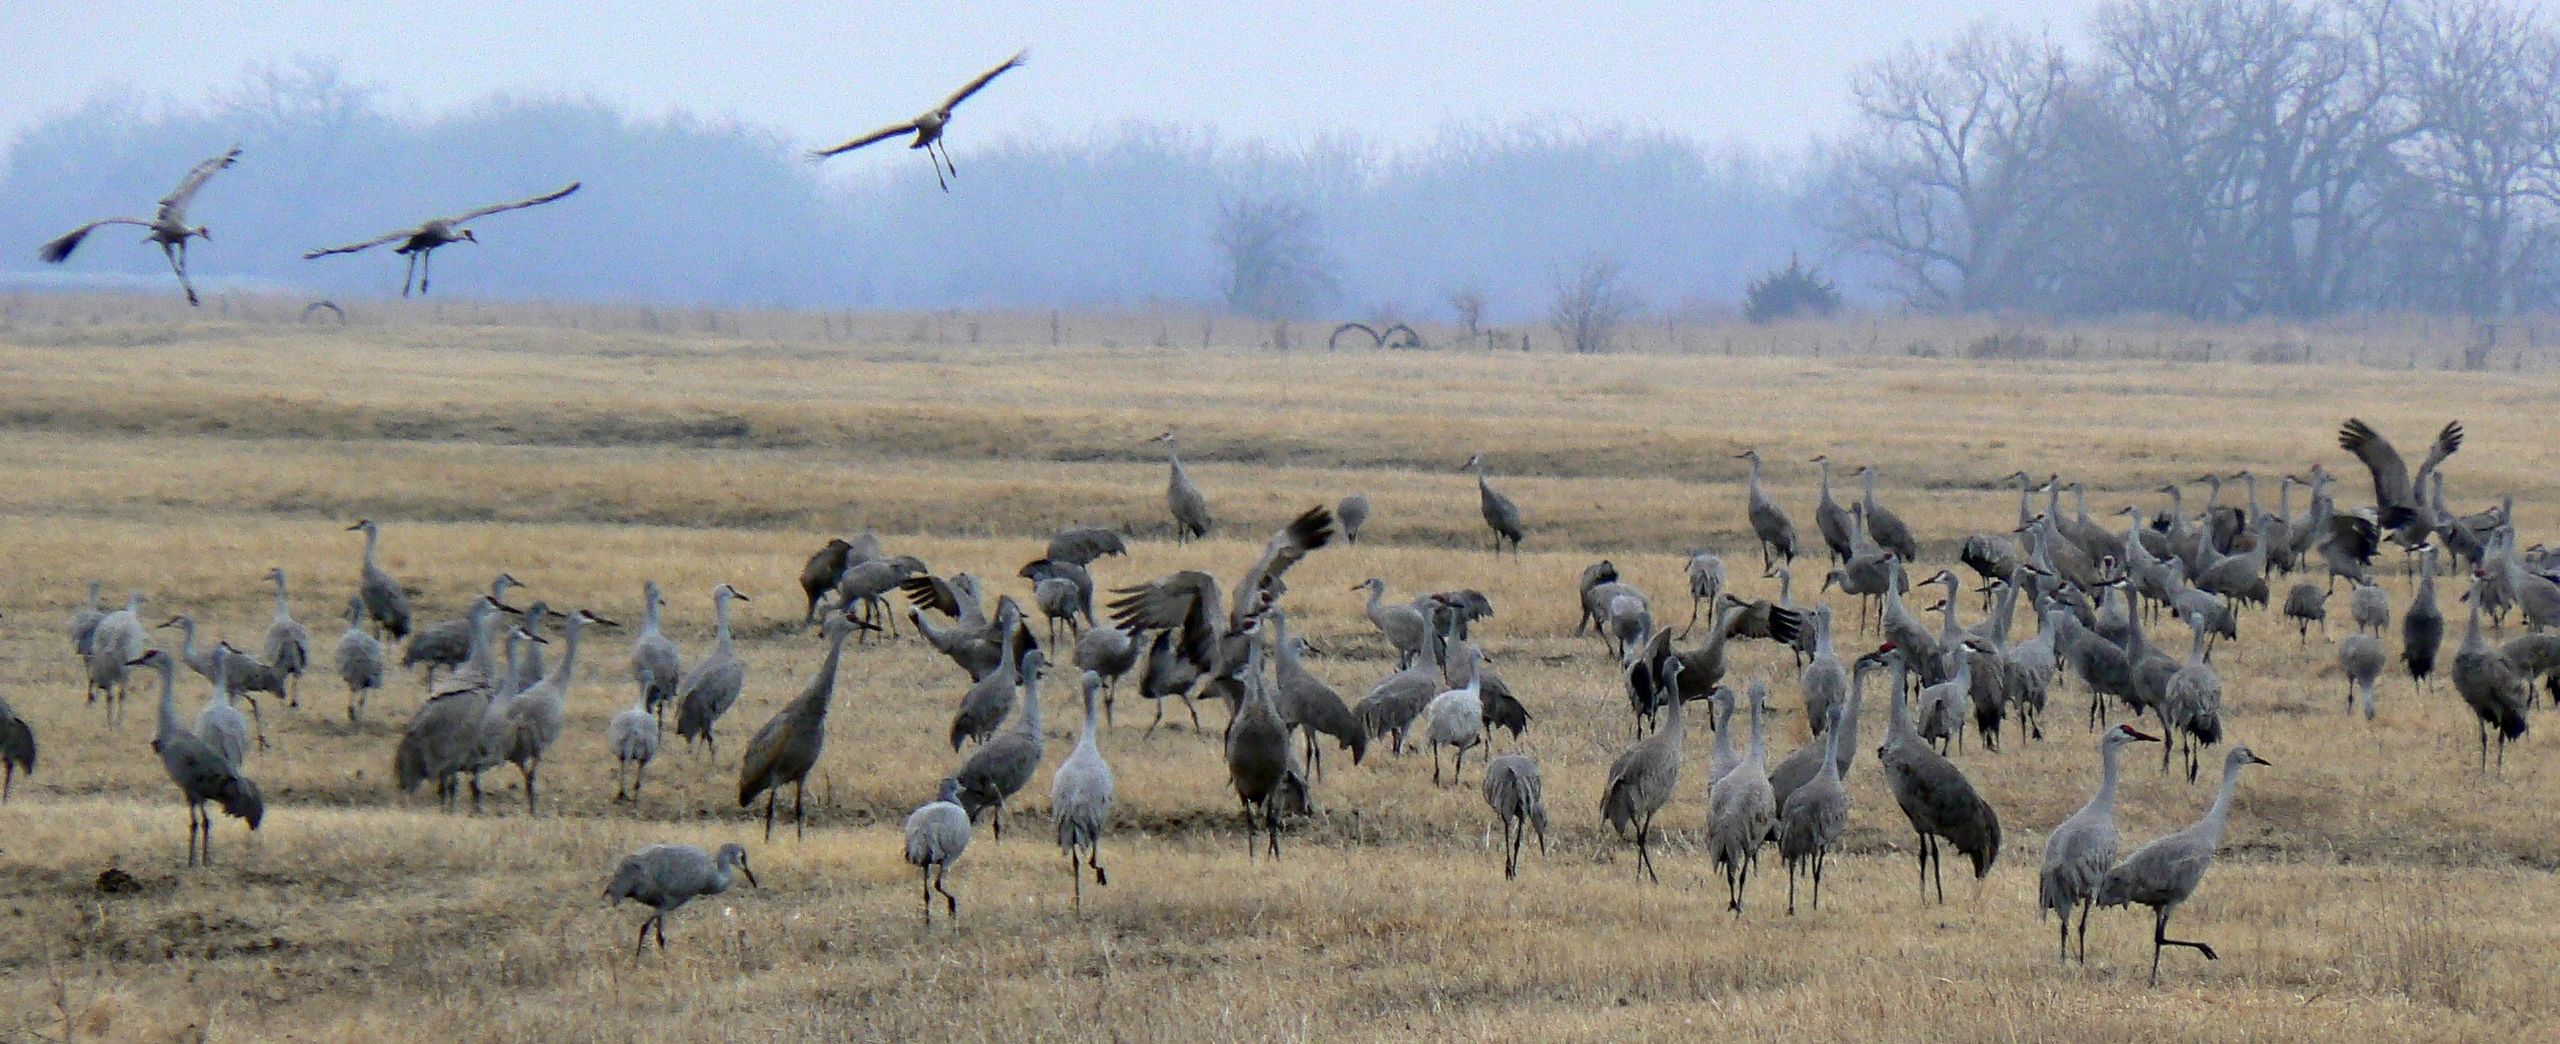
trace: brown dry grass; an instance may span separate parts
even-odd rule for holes
[[[2224,860],[2176,925],[2222,949],[2218,964],[2172,952],[2159,990],[2143,988],[2145,917],[2101,916],[2089,970],[2056,968],[2031,900],[2042,831],[2084,800],[2095,770],[2069,694],[2050,740],[1959,758],[2004,816],[2009,846],[1981,892],[1925,908],[1912,895],[1907,832],[1865,757],[1850,782],[1854,826],[1824,911],[1786,919],[1774,873],[1737,923],[1700,849],[1704,785],[1693,773],[1670,810],[1664,887],[1642,887],[1592,811],[1607,762],[1628,739],[1623,699],[1596,643],[1571,636],[1573,576],[1603,554],[1674,610],[1679,549],[1705,544],[1744,565],[1737,450],[1757,445],[1809,533],[1811,454],[1878,463],[1890,498],[1943,558],[1961,534],[2011,517],[1995,476],[2022,467],[2087,476],[2101,510],[2208,469],[2351,468],[2329,433],[2351,411],[2410,442],[2451,414],[2472,428],[2452,482],[2466,505],[2515,490],[2529,532],[2552,521],[2556,393],[2518,378],[2302,367],[1448,354],[1254,355],[1078,347],[869,344],[480,322],[349,329],[154,319],[19,328],[0,336],[0,406],[10,481],[0,485],[0,684],[43,734],[45,765],[0,814],[8,926],[0,939],[0,1037],[274,1038],[1236,1038],[1760,1036],[1914,1039],[2527,1036],[2560,1026],[2540,962],[2560,913],[2560,817],[2537,799],[2553,770],[2539,743],[2516,750],[2503,781],[2473,770],[2469,718],[2451,696],[2389,684],[2379,724],[2343,717],[2328,646],[2286,640],[2270,614],[2222,657],[2233,734],[2275,762],[2243,787]],[[1149,539],[1098,571],[1115,585],[1198,564],[1232,576],[1286,514],[1361,489],[1378,503],[1368,541],[1315,554],[1292,578],[1295,616],[1329,652],[1314,668],[1353,699],[1389,667],[1346,587],[1377,574],[1397,592],[1476,585],[1500,606],[1487,641],[1531,709],[1557,827],[1555,849],[1506,885],[1473,786],[1434,790],[1423,758],[1329,759],[1320,817],[1291,831],[1282,863],[1248,862],[1214,741],[1183,728],[1142,741],[1143,705],[1107,737],[1124,801],[1104,855],[1115,880],[1074,917],[1055,849],[1039,843],[1045,771],[1003,842],[980,838],[957,876],[962,926],[921,933],[894,826],[959,759],[938,748],[959,675],[914,639],[849,654],[805,842],[761,843],[733,802],[734,752],[716,765],[669,739],[641,808],[613,805],[602,726],[629,696],[617,634],[591,649],[537,820],[509,787],[483,817],[446,817],[388,787],[389,752],[420,688],[401,676],[352,729],[328,681],[267,718],[276,747],[249,762],[273,803],[265,831],[219,822],[220,867],[182,871],[180,806],[147,750],[149,706],[116,731],[85,705],[57,624],[87,576],[199,613],[220,635],[254,637],[266,617],[257,574],[284,564],[324,645],[357,563],[352,517],[384,519],[386,560],[439,619],[499,568],[530,581],[533,596],[629,619],[644,576],[674,591],[668,627],[691,654],[707,642],[707,589],[726,579],[757,596],[742,620],[750,688],[724,730],[734,746],[804,684],[816,659],[790,578],[822,536],[870,527],[939,568],[1004,578],[1064,521],[1161,528],[1161,459],[1145,440],[1171,422],[1223,521],[1219,539],[1183,550]],[[702,901],[671,918],[669,956],[627,960],[634,913],[593,902],[617,855],[649,841],[748,839],[763,887]],[[1491,558],[1459,462],[1480,447],[1530,518],[1529,554]],[[2124,795],[2129,840],[2185,824],[2209,794],[2140,767]],[[1755,647],[1738,675],[1779,678],[1778,752],[1802,739],[1785,658]],[[101,897],[93,882],[110,865],[141,879],[140,895]],[[1052,758],[1064,757],[1073,721],[1051,683]]]

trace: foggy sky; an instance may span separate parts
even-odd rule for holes
[[[2098,0],[2026,0],[2000,5],[1929,0],[1705,0],[1696,3],[1362,2],[1291,0],[1253,4],[1011,3],[600,2],[558,6],[475,0],[269,0],[261,3],[1,0],[0,67],[10,70],[11,91],[0,92],[0,141],[100,93],[195,105],[250,66],[308,56],[338,61],[354,81],[381,87],[392,108],[434,113],[501,91],[598,96],[647,116],[681,109],[768,125],[806,144],[824,144],[913,114],[1018,47],[1032,47],[1032,60],[973,101],[954,128],[964,165],[969,143],[1072,133],[1134,117],[1216,128],[1229,137],[1296,137],[1353,127],[1392,147],[1454,122],[1559,116],[1635,123],[1714,142],[1790,149],[1841,126],[1849,111],[1847,76],[1859,64],[1911,40],[1939,37],[1986,13],[2076,44]]]

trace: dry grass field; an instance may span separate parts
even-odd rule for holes
[[[1705,853],[1703,761],[1667,810],[1661,886],[1646,885],[1595,814],[1602,775],[1630,734],[1620,683],[1597,641],[1572,635],[1574,576],[1605,555],[1678,619],[1682,549],[1722,551],[1746,595],[1771,594],[1744,530],[1738,450],[1756,446],[1810,540],[1813,454],[1881,467],[1885,496],[1923,535],[1933,569],[1967,532],[2010,525],[2015,468],[2087,478],[2093,511],[2160,503],[2153,486],[2246,467],[2271,476],[2326,461],[2352,503],[2370,492],[2333,430],[2355,413],[2411,447],[2449,416],[2472,434],[2448,471],[2461,511],[2514,491],[2528,543],[2560,519],[2560,391],[2533,377],[2338,367],[2116,362],[1997,364],[1892,357],[1204,352],[1078,344],[924,344],[485,321],[328,327],[152,314],[0,327],[0,689],[41,734],[44,761],[0,813],[0,1040],[1669,1038],[2018,1039],[2539,1039],[2560,1032],[2546,961],[2560,924],[2560,766],[2540,735],[2512,752],[2502,779],[2475,769],[2471,718],[2445,687],[2421,697],[2391,675],[2377,723],[2344,714],[2332,646],[2260,611],[2220,655],[2230,734],[2275,763],[2244,780],[2221,861],[2172,927],[2221,949],[2218,963],[2175,950],[2147,989],[2148,917],[2119,910],[2093,920],[2089,966],[2056,967],[2032,880],[2045,831],[2085,800],[2097,775],[2080,692],[2060,694],[2047,739],[1957,757],[2002,816],[2007,844],[1986,883],[1951,881],[1944,907],[1914,894],[1909,832],[1865,751],[1849,781],[1853,825],[1821,910],[1787,918],[1774,854],[1738,920]],[[960,924],[923,930],[896,826],[960,760],[940,742],[965,678],[916,638],[848,650],[804,840],[764,841],[732,798],[742,740],[807,682],[823,650],[799,621],[798,568],[824,538],[874,528],[892,549],[1026,593],[1012,572],[1067,522],[1125,526],[1143,537],[1095,571],[1115,587],[1192,566],[1232,578],[1287,515],[1362,490],[1378,508],[1362,543],[1319,551],[1290,576],[1292,620],[1326,651],[1311,667],[1354,701],[1393,666],[1348,588],[1374,574],[1397,594],[1473,585],[1499,607],[1481,635],[1530,709],[1556,831],[1508,883],[1476,785],[1434,789],[1427,756],[1327,757],[1317,816],[1290,829],[1282,861],[1250,860],[1215,738],[1225,710],[1140,738],[1152,708],[1128,698],[1102,745],[1119,773],[1120,810],[1103,851],[1113,881],[1071,912],[1063,858],[1044,840],[1046,767],[997,842],[982,831],[955,875]],[[556,608],[585,606],[636,625],[644,578],[670,591],[667,628],[692,658],[709,645],[709,589],[737,584],[748,682],[716,762],[668,737],[638,806],[614,804],[604,722],[631,701],[626,632],[594,632],[535,818],[508,768],[483,815],[447,815],[390,785],[391,752],[422,685],[398,674],[352,726],[333,676],[319,671],[297,710],[264,707],[272,747],[247,761],[270,800],[265,830],[217,818],[217,866],[183,869],[183,808],[150,752],[150,703],[114,729],[88,704],[60,626],[89,577],[253,642],[269,614],[261,573],[281,564],[321,646],[357,573],[356,517],[381,520],[385,563],[439,620],[502,569]],[[623,852],[658,841],[746,841],[761,886],[699,901],[669,918],[669,952],[630,959],[638,908],[601,909],[597,895]],[[2131,757],[2122,802],[2127,847],[2199,816],[2211,793]],[[1171,425],[1222,521],[1216,539],[1179,549],[1164,538],[1159,432]],[[1480,449],[1530,521],[1524,555],[1489,556],[1463,460]],[[1789,659],[1756,644],[1733,676],[1774,681],[1773,758],[1805,741]],[[1053,767],[1073,742],[1073,686],[1061,671],[1044,687]],[[106,869],[129,872],[138,892],[101,895]],[[190,718],[205,687],[180,681]]]

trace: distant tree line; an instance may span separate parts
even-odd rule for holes
[[[1912,306],[1931,311],[2095,315],[2136,312],[2203,318],[2308,317],[2354,311],[2416,310],[2485,317],[2554,307],[2560,276],[2560,41],[2527,3],[2493,0],[2115,0],[2096,14],[2089,54],[2072,55],[2051,40],[1983,23],[1941,42],[1913,45],[1865,69],[1854,82],[1859,118],[1808,195],[1838,244],[1878,267],[1883,281]]]

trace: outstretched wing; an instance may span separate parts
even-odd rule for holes
[[[99,227],[121,224],[151,228],[151,222],[135,218],[112,218],[89,222],[45,244],[39,251],[40,259],[48,263],[64,263],[90,233]]]
[[[182,220],[185,210],[194,196],[214,173],[232,166],[241,152],[239,145],[234,145],[224,154],[201,162],[191,169],[159,204],[160,216],[171,221]]]
[[[1218,637],[1217,617],[1224,609],[1217,580],[1205,572],[1185,570],[1143,585],[1114,590],[1120,597],[1109,603],[1114,624],[1134,634],[1144,630],[1177,631],[1182,658],[1198,666],[1210,664]]]
[[[1028,54],[1027,49],[1017,53],[1002,63],[986,71],[956,91],[945,100],[941,107],[945,112],[957,106],[1001,74],[1022,64]]]
[[[2390,442],[2360,419],[2350,418],[2341,426],[2338,445],[2357,456],[2371,472],[2378,506],[2388,513],[2392,508],[2410,503],[2409,477],[2405,463]]]
[[[2415,497],[2428,489],[2429,480],[2440,464],[2460,448],[2464,434],[2460,421],[2449,421],[2440,431],[2431,445],[2427,456],[2411,478],[2411,488],[2414,503]]]
[[[1258,595],[1276,584],[1282,574],[1312,551],[1328,544],[1334,534],[1332,513],[1327,507],[1320,505],[1310,509],[1294,519],[1268,542],[1262,554],[1240,580],[1234,602],[1234,610],[1237,622],[1254,610]]]
[[[577,191],[583,182],[573,181],[566,186],[552,192],[523,199],[479,207],[448,218],[450,224],[459,225],[478,218],[507,211],[540,205],[561,199]]]
[[[867,134],[828,148],[811,150],[810,154],[813,159],[823,159],[915,131],[917,126],[913,120],[884,127]]]
[[[359,242],[308,251],[303,255],[303,259],[313,259],[323,256],[356,252],[382,245],[407,239],[416,234],[420,229],[414,226],[390,232],[374,238]]]

